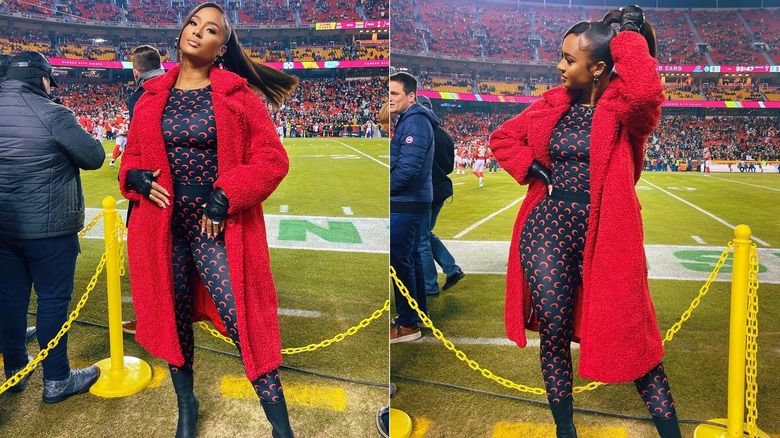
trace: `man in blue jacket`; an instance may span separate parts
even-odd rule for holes
[[[429,226],[431,204],[433,199],[432,168],[434,149],[434,127],[439,125],[434,114],[416,103],[417,81],[412,75],[402,72],[390,76],[390,92],[389,107],[390,113],[398,117],[390,148],[390,220],[391,236],[390,261],[400,279],[404,284],[423,312],[427,312],[424,272],[418,248],[422,230]],[[413,341],[421,337],[418,316],[394,284],[396,310],[398,315],[391,323],[390,343]]]
[[[36,290],[38,341],[42,350],[56,336],[67,318],[74,282],[76,259],[79,252],[78,231],[84,227],[85,207],[79,171],[101,168],[106,155],[101,144],[80,126],[71,110],[52,101],[50,95],[51,87],[57,87],[49,61],[40,53],[24,50],[10,60],[5,81],[0,85],[0,211],[0,295],[2,350],[6,377],[11,377],[27,365],[29,359],[25,344],[27,316],[32,286]],[[71,369],[67,356],[67,334],[42,362],[44,375],[43,402],[57,403],[72,395],[86,392],[99,376],[99,369],[95,366],[82,369]],[[21,392],[27,384],[29,374],[8,391]]]

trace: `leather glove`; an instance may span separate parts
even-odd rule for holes
[[[153,175],[155,171],[138,169],[132,169],[127,172],[126,180],[128,187],[134,190],[145,197],[148,197],[152,188],[152,184],[156,179]]]
[[[641,33],[642,26],[645,22],[643,10],[637,5],[631,5],[633,6],[621,7],[620,10],[622,12],[621,23],[619,31],[632,31]]]
[[[552,185],[552,181],[551,174],[550,170],[543,165],[537,161],[533,161],[527,173],[535,177],[543,182],[547,186]]]
[[[204,210],[204,216],[209,219],[211,219],[213,223],[218,224],[225,220],[229,206],[229,202],[224,192],[221,188],[218,188],[213,191],[207,204]]]

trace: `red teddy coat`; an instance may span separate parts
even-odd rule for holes
[[[214,186],[223,189],[230,204],[224,235],[236,308],[243,363],[248,377],[253,379],[278,367],[282,363],[276,292],[272,276],[262,207],[261,203],[273,193],[288,171],[289,161],[262,100],[248,88],[246,80],[228,71],[212,68],[210,72],[213,106],[216,122],[218,150],[218,177]],[[136,340],[148,351],[174,365],[181,366],[184,362],[175,322],[172,262],[171,207],[161,208],[136,192],[126,188],[126,174],[131,169],[162,170],[157,182],[173,195],[173,184],[161,127],[164,108],[179,71],[178,65],[167,73],[144,84],[146,91],[136,106],[120,171],[120,188],[124,196],[140,203],[133,211],[129,228],[128,250],[133,299],[137,320]],[[215,308],[205,313],[218,321]],[[196,297],[202,303],[213,304],[209,298]]]
[[[645,142],[660,120],[663,96],[655,59],[650,56],[646,41],[639,33],[622,32],[612,40],[610,47],[616,69],[594,112],[590,148],[590,184],[591,208],[584,255],[579,335],[581,339],[579,375],[585,378],[611,383],[631,381],[642,376],[661,361],[663,352],[656,316],[649,292],[640,205],[634,187],[640,176]],[[490,136],[490,147],[503,168],[521,184],[529,184],[527,195],[520,208],[513,230],[508,264],[505,309],[505,323],[508,336],[522,348],[527,344],[524,328],[535,329],[536,319],[531,305],[530,290],[521,266],[519,244],[521,231],[531,210],[546,194],[546,186],[536,178],[526,176],[533,160],[552,168],[549,144],[554,129],[577,95],[561,86],[550,90],[523,112],[505,123]]]

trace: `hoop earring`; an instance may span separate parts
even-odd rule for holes
[[[594,85],[597,86],[599,85],[600,81],[599,75],[595,75],[593,79]]]

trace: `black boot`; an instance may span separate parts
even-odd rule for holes
[[[261,402],[262,407],[268,420],[272,426],[272,438],[294,438],[294,435],[290,425],[288,412],[285,399],[282,397],[280,401],[275,403],[265,403]]]
[[[573,398],[571,397],[562,402],[554,403],[550,402],[550,406],[556,426],[556,438],[577,438],[577,433],[573,421]]]
[[[177,397],[178,411],[178,420],[175,438],[196,438],[196,426],[198,418],[198,411],[199,403],[193,393],[194,380],[193,375],[193,371],[191,369],[175,372],[171,371],[171,376]]]
[[[662,419],[652,416],[653,422],[659,434],[659,438],[681,438],[681,433],[678,420],[676,415],[675,415],[668,419]]]

